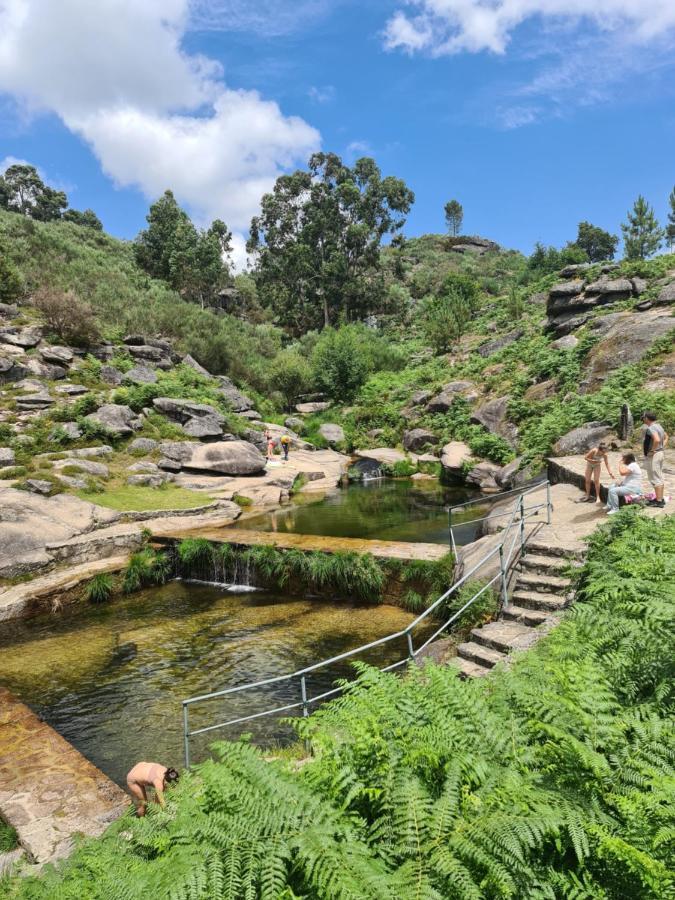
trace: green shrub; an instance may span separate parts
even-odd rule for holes
[[[243,508],[249,507],[253,505],[253,501],[251,498],[244,496],[240,494],[235,494],[233,497],[233,501],[238,505]]]
[[[166,554],[154,551],[150,548],[146,548],[132,555],[123,574],[123,591],[128,594],[147,586],[164,584],[170,576],[170,562]]]
[[[109,600],[112,594],[114,585],[112,576],[107,573],[101,573],[94,576],[85,586],[84,595],[87,601],[94,604],[103,603]]]

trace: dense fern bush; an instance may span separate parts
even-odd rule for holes
[[[484,680],[461,682],[452,669],[426,666],[400,678],[365,667],[341,698],[297,725],[314,758],[297,772],[288,763],[264,761],[260,752],[245,743],[216,745],[216,759],[195,768],[170,795],[167,813],[153,807],[145,820],[123,819],[102,840],[87,842],[57,870],[0,885],[8,898],[130,898],[286,898],[434,900],[512,898],[516,900],[663,898],[674,896],[673,855],[675,848],[675,744],[672,728],[675,641],[672,624],[675,601],[675,518],[657,523],[628,510],[594,537],[579,583],[579,601],[561,625],[510,668]]]

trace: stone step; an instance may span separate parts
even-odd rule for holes
[[[528,649],[536,640],[534,629],[519,623],[501,620],[501,621],[489,623],[479,628],[472,629],[471,636],[473,641],[487,648],[506,654],[514,650]]]
[[[551,614],[543,611],[529,609],[515,605],[511,605],[502,611],[502,617],[504,620],[518,622],[526,625],[530,627],[535,627],[542,624],[548,620]]]
[[[533,553],[537,555],[559,557],[567,557],[578,560],[583,560],[586,550],[584,546],[575,542],[562,542],[557,538],[549,543],[543,539],[541,533],[527,542],[527,547],[528,553]]]
[[[561,557],[540,555],[527,553],[519,562],[521,569],[534,572],[538,572],[542,574],[554,574],[565,571],[570,564],[570,562]]]
[[[489,673],[491,670],[488,666],[477,663],[467,658],[461,657],[457,657],[452,661],[452,665],[460,671],[460,678],[466,679],[476,677],[482,677]]]
[[[568,604],[569,600],[565,597],[554,594],[549,594],[532,591],[519,590],[515,590],[512,597],[513,602],[517,605],[524,608],[552,612],[562,611]]]
[[[564,594],[569,590],[571,583],[570,579],[566,577],[533,573],[522,573],[518,575],[516,583],[516,589],[532,590],[547,593],[554,593],[558,592]]]
[[[458,657],[477,664],[488,669],[490,669],[505,659],[505,655],[495,650],[475,642],[472,641],[459,644],[457,648]]]

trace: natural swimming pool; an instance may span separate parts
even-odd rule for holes
[[[299,494],[290,505],[272,512],[244,517],[237,522],[238,527],[254,530],[379,540],[449,544],[448,507],[479,496],[478,492],[461,487],[444,487],[435,480],[375,479],[335,490],[319,500],[308,494]],[[456,531],[456,540],[459,545],[468,543],[476,538],[475,525],[460,525]],[[473,518],[481,514],[473,507],[467,518]]]
[[[104,604],[75,608],[59,614],[4,625],[0,639],[0,680],[110,777],[121,784],[134,762],[147,758],[179,766],[183,763],[181,701],[191,696],[292,671],[405,628],[414,616],[393,605],[360,605],[340,599],[310,599],[263,591],[231,592],[221,588],[174,582]],[[298,684],[264,688],[258,696],[236,697],[193,709],[192,728],[245,714],[263,707],[298,701]],[[292,732],[277,720],[259,719],[244,727],[265,746],[290,739]],[[334,678],[347,675],[351,667],[344,663],[310,678],[309,693],[316,694],[333,686]],[[193,762],[204,758],[212,740],[238,737],[239,733],[220,731],[193,739]],[[400,658],[405,649],[402,645],[374,648],[365,660],[383,666]]]

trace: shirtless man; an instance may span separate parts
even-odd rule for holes
[[[157,763],[138,762],[127,775],[127,785],[136,806],[136,813],[138,817],[144,817],[148,800],[147,795],[147,787],[153,787],[156,794],[156,800],[164,810],[165,804],[163,793],[166,785],[178,781],[179,773],[173,768],[168,768]]]

